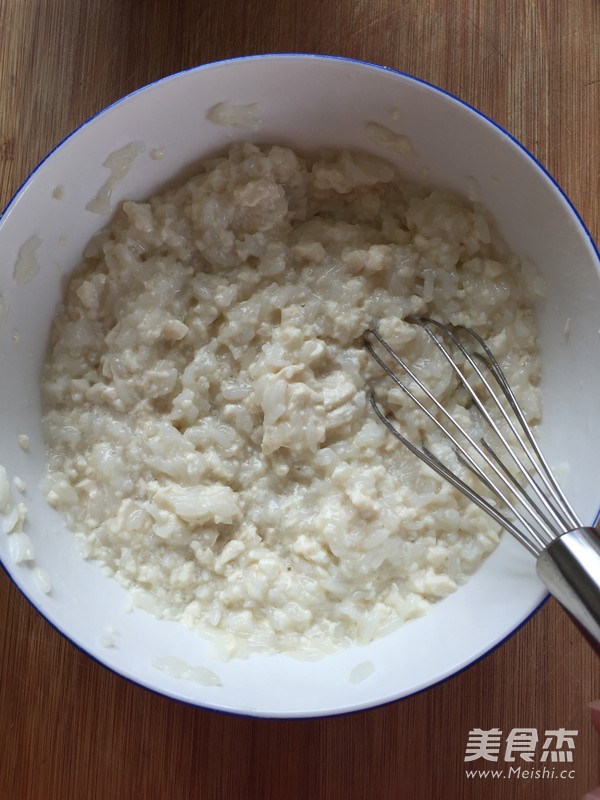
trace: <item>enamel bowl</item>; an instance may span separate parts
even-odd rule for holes
[[[569,200],[536,160],[505,131],[461,101],[424,82],[389,69],[345,59],[307,55],[269,55],[210,64],[161,80],[120,100],[84,124],[46,157],[17,193],[0,219],[0,464],[25,483],[26,528],[35,548],[35,561],[13,562],[8,537],[0,532],[0,557],[10,577],[44,617],[71,641],[114,672],[161,694],[203,707],[257,716],[298,717],[336,714],[386,703],[430,687],[472,664],[514,632],[542,603],[546,593],[536,577],[533,558],[507,536],[469,582],[423,617],[366,646],[351,648],[316,661],[302,661],[286,655],[258,655],[224,662],[212,660],[206,641],[175,623],[158,620],[140,609],[130,611],[126,592],[94,563],[84,562],[57,514],[47,506],[38,488],[44,464],[38,385],[50,324],[66,278],[80,258],[85,243],[109,218],[85,208],[104,186],[103,202],[113,208],[122,199],[144,199],[190,170],[202,157],[238,139],[278,143],[306,150],[325,147],[363,149],[395,161],[405,176],[476,195],[490,210],[511,249],[536,264],[548,286],[548,297],[538,309],[542,353],[544,418],[539,440],[551,463],[570,465],[561,471],[563,485],[586,524],[592,524],[598,512],[597,456],[593,447],[600,439],[600,272],[598,251]],[[368,122],[375,122],[409,138],[414,153],[394,155],[369,134]],[[138,152],[125,176],[111,187],[105,162],[109,154],[132,143]],[[219,102],[256,107],[234,125],[219,124],[206,113]]]

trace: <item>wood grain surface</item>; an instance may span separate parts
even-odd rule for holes
[[[378,709],[325,720],[273,721],[245,719],[187,707],[152,694],[113,675],[64,640],[30,606],[0,570],[0,798],[8,800],[127,800],[131,798],[300,800],[470,798],[578,799],[600,782],[600,741],[591,728],[587,703],[600,695],[599,659],[552,600],[500,649],[458,676],[418,696]],[[450,90],[495,119],[526,145],[562,184],[597,240],[599,233],[600,6],[597,0],[269,0],[101,0],[0,0],[0,204],[1,208],[44,154],[81,122],[117,98],[160,77],[191,66],[226,57],[263,52],[316,52],[355,57],[399,68]],[[577,729],[571,779],[466,778],[464,756],[469,730],[497,728]]]

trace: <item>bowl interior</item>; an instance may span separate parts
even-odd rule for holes
[[[507,537],[467,585],[436,606],[430,614],[365,647],[354,647],[315,662],[279,655],[221,662],[211,659],[207,643],[175,623],[159,621],[140,610],[130,610],[126,593],[95,564],[83,562],[57,514],[47,506],[38,489],[44,462],[38,383],[48,332],[66,277],[77,263],[88,239],[110,218],[85,209],[109,176],[103,163],[109,154],[134,141],[145,145],[125,177],[112,189],[112,207],[124,198],[143,199],[192,170],[200,159],[238,139],[286,144],[301,150],[348,147],[373,152],[396,162],[405,177],[474,194],[490,209],[511,248],[536,264],[548,285],[548,297],[538,310],[543,361],[544,420],[539,440],[551,464],[562,465],[561,482],[587,525],[592,523],[599,507],[593,443],[599,439],[600,349],[600,279],[597,251],[567,199],[532,157],[495,125],[459,101],[418,80],[382,68],[342,59],[294,55],[247,58],[203,67],[162,80],[118,102],[85,124],[47,157],[20,190],[0,220],[0,297],[0,463],[26,483],[27,527],[35,546],[37,564],[49,573],[53,589],[47,596],[39,590],[32,567],[12,564],[6,536],[0,536],[0,557],[15,582],[51,623],[102,663],[139,683],[173,697],[203,706],[265,716],[312,716],[364,708],[404,696],[434,684],[473,662],[518,627],[536,608],[546,594],[535,576],[533,559]],[[220,102],[257,105],[258,124],[249,128],[219,125],[207,119],[208,109]],[[220,686],[206,686],[201,679],[181,679],[156,668],[156,661],[169,656],[209,669],[220,678]],[[410,138],[414,155],[394,155],[368,134],[371,121]],[[22,246],[34,236],[39,273],[29,282],[16,281],[13,272]],[[358,683],[352,680],[353,669],[366,662],[370,675]],[[23,450],[16,439],[22,432],[30,437],[30,449]],[[113,646],[105,647],[108,628],[116,630]]]

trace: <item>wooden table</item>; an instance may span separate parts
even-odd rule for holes
[[[238,718],[182,706],[123,681],[71,646],[34,612],[2,571],[0,581],[0,798],[11,800],[127,800],[131,798],[302,800],[466,798],[580,798],[600,781],[600,740],[592,732],[586,703],[600,696],[599,661],[553,600],[502,647],[459,676],[416,697],[375,710],[317,721],[266,721]],[[498,121],[526,145],[558,179],[579,210],[595,238],[599,239],[600,155],[600,5],[598,0],[387,0],[201,0],[102,0],[0,0],[0,207],[4,205],[40,158],[73,128],[113,100],[161,76],[208,61],[251,53],[305,51],[351,56],[399,68],[454,92]],[[466,777],[464,758],[469,730],[496,727],[506,733],[516,728],[577,730],[571,779]]]

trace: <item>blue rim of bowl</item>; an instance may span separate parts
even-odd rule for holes
[[[27,176],[14,193],[5,207],[0,213],[0,225],[36,173],[53,154],[81,130],[111,109],[158,84],[173,80],[192,72],[217,68],[226,64],[255,60],[276,59],[307,59],[337,61],[355,64],[399,76],[423,85],[465,107],[494,127],[505,136],[533,161],[564,199],[587,237],[597,258],[600,275],[600,251],[577,209],[557,181],[541,162],[517,139],[494,120],[466,101],[426,80],[397,69],[367,61],[342,56],[312,53],[290,53],[282,52],[241,56],[194,66],[158,79],[137,89],[118,99],[89,117],[55,145]],[[439,680],[401,696],[338,711],[327,711],[303,715],[298,713],[284,714],[242,712],[196,703],[159,690],[110,666],[75,641],[41,611],[37,605],[20,587],[6,565],[0,560],[4,572],[26,600],[48,624],[78,650],[109,671],[140,688],[190,707],[218,713],[252,719],[290,720],[295,719],[316,719],[349,715],[385,707],[424,693],[456,677],[477,664],[496,650],[528,623],[531,618],[545,605],[551,595],[546,594],[538,605],[511,631],[473,659]],[[600,524],[600,506],[593,524]]]

